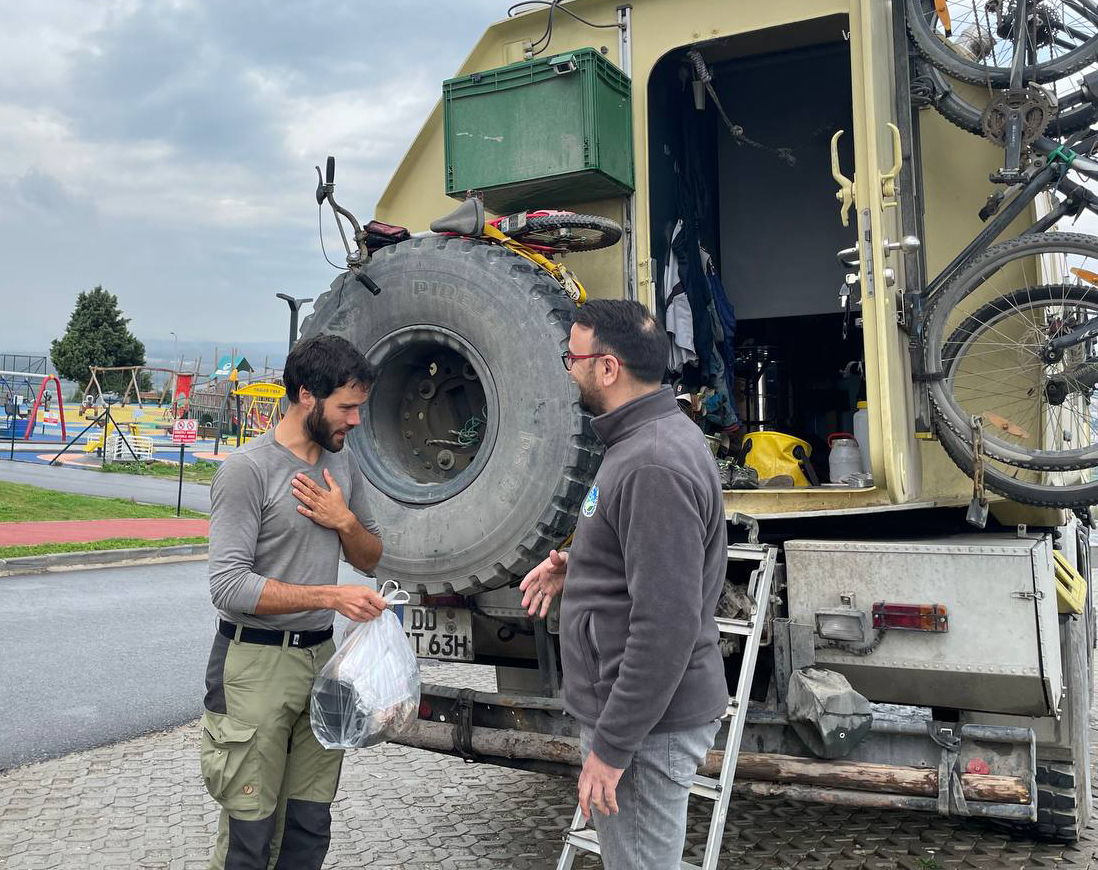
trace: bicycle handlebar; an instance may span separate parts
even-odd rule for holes
[[[326,164],[325,183],[328,185],[334,185],[335,167],[335,160],[334,156],[328,155]]]

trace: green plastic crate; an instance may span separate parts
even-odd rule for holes
[[[462,199],[470,189],[482,193],[487,207],[498,214],[534,208],[552,208],[631,193],[634,188],[634,175],[630,79],[592,47],[545,58],[540,58],[444,81],[444,122],[447,195]]]

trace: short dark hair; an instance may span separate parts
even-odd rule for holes
[[[594,334],[594,350],[617,356],[638,381],[647,384],[661,383],[666,370],[670,351],[669,337],[656,320],[642,304],[636,301],[595,299],[577,308],[572,323],[591,329]]]
[[[297,342],[287,356],[283,376],[287,396],[292,403],[298,403],[300,396],[300,388],[304,387],[317,399],[325,399],[341,387],[349,384],[369,388],[376,378],[376,373],[359,350],[346,339],[335,335],[321,334]]]

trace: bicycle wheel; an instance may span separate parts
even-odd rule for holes
[[[614,245],[621,237],[621,227],[614,221],[601,216],[577,214],[569,212],[555,212],[540,216],[528,217],[525,226],[507,234],[512,238],[523,243],[563,253],[596,250]]]
[[[967,473],[972,474],[973,438],[969,422],[974,413],[983,417],[982,433],[985,483],[994,491],[1024,503],[1068,507],[1098,503],[1098,480],[1093,480],[1098,453],[1090,447],[1095,440],[1089,418],[1090,396],[1072,380],[1051,395],[1048,386],[1086,360],[1096,350],[1092,340],[1077,346],[1052,363],[1033,350],[1044,347],[1045,339],[1061,335],[1067,323],[1084,323],[1093,309],[1098,314],[1098,292],[1079,276],[1098,271],[1098,238],[1079,234],[1050,232],[1012,239],[989,249],[961,272],[933,301],[925,326],[926,359],[929,370],[942,372],[944,377],[929,384],[940,440],[953,461]]]
[[[918,51],[938,68],[960,81],[997,88],[1008,88],[1013,51],[1013,29],[1017,0],[983,0],[907,0],[906,11],[908,30]],[[1092,63],[1098,55],[1098,15],[1088,10],[1089,3],[1028,0],[1030,10],[1027,14],[1028,36],[1027,80],[1045,84],[1058,81]],[[951,23],[951,34],[946,35],[940,8]]]
[[[986,107],[974,105],[961,97],[949,83],[945,74],[924,60],[916,60],[916,75],[928,83],[930,91],[936,95],[933,104],[939,113],[954,125],[981,137],[985,135],[984,120]],[[1049,111],[1047,106],[1038,107],[1030,106],[1031,111],[1026,115],[1039,118],[1028,130],[1028,138],[1033,138],[1040,123],[1040,115],[1044,115],[1044,131],[1058,138],[1069,135],[1085,128],[1098,118],[1098,107],[1091,103],[1079,87],[1057,96],[1056,105]]]
[[[1098,505],[1098,480],[1093,479],[1093,470],[1046,472],[1014,467],[986,458],[983,464],[983,480],[987,489],[1020,504],[1069,509]],[[973,453],[971,445],[942,424],[937,431],[939,442],[952,461],[970,478],[974,472]]]
[[[1050,340],[1092,321],[1098,333],[1098,287],[1082,282],[1078,285],[1056,284],[1020,289],[990,301],[965,318],[943,345],[942,356],[950,415],[943,411],[943,417],[967,422],[977,415],[983,419],[983,451],[989,456],[1014,466],[1049,471],[1073,470],[1098,466],[1098,443],[1093,443],[1090,400],[1096,389],[1077,375],[1085,364],[1098,375],[1098,365],[1089,364],[1098,357],[1098,343],[1093,338],[1057,354],[1048,352]]]

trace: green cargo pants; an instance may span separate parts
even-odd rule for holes
[[[201,741],[201,769],[207,791],[222,806],[216,846],[208,870],[321,870],[330,842],[330,805],[336,795],[343,753],[324,749],[312,734],[309,715],[310,692],[314,679],[336,650],[332,639],[307,649],[289,646],[289,632],[282,647],[242,642],[216,634],[207,670]]]

